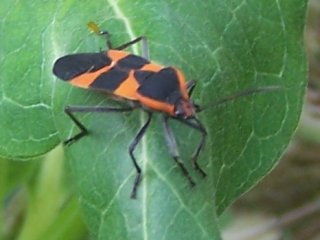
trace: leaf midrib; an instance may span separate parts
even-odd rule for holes
[[[144,174],[142,182],[140,187],[142,191],[142,207],[141,209],[142,213],[142,232],[143,240],[148,240],[147,221],[147,210],[146,206],[147,202],[147,186],[146,171],[148,158],[147,143],[147,135],[145,134],[142,139],[140,145],[142,150],[140,155],[138,159],[140,160],[141,158],[142,166],[142,174]],[[137,37],[134,33],[130,22],[121,9],[119,5],[119,3],[114,0],[108,0],[109,3],[113,10],[115,15],[120,19],[123,21],[126,30],[130,38],[128,41],[137,38]],[[145,119],[143,112],[140,112],[140,128],[141,128],[146,120]],[[138,54],[139,54],[137,45],[133,45],[132,48],[133,53]]]

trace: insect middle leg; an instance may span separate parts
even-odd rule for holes
[[[177,146],[175,138],[173,133],[168,124],[169,117],[165,115],[163,115],[163,125],[165,133],[165,135],[168,147],[170,151],[170,154],[174,160],[180,168],[183,174],[188,180],[191,186],[195,186],[195,182],[194,181],[191,177],[188,171],[185,167],[183,163],[180,158],[179,153],[177,149]]]
[[[68,139],[64,141],[64,145],[70,145],[88,134],[89,132],[85,126],[81,123],[79,119],[77,119],[73,113],[76,112],[84,112],[82,113],[94,112],[98,113],[99,112],[127,112],[131,111],[135,108],[133,107],[121,108],[111,107],[107,107],[87,106],[66,106],[65,108],[65,112],[71,119],[76,125],[80,130],[80,133],[79,133]]]
[[[133,153],[137,145],[140,141],[141,139],[144,135],[151,121],[152,115],[152,113],[151,112],[147,112],[148,114],[148,118],[144,125],[140,129],[132,142],[129,147],[129,153],[132,160],[137,173],[136,177],[135,178],[133,188],[131,194],[131,198],[133,199],[137,198],[136,197],[137,188],[141,180],[141,169],[139,166]]]

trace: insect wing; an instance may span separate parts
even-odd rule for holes
[[[85,73],[94,72],[102,68],[111,64],[111,60],[103,51],[98,53],[81,53],[77,54],[67,55],[58,59],[54,64],[53,73],[59,78],[65,81],[71,80]]]

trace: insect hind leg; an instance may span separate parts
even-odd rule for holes
[[[147,38],[143,36],[137,37],[137,38],[132,40],[117,47],[112,47],[112,44],[110,39],[110,35],[108,31],[103,31],[98,27],[96,23],[92,22],[90,22],[87,24],[90,29],[97,34],[103,36],[105,36],[107,46],[109,49],[122,50],[133,45],[133,44],[137,43],[141,41],[142,49],[142,57],[148,60],[149,60],[149,51]]]
[[[149,60],[149,48],[147,38],[145,36],[141,36],[134,39],[132,40],[119,46],[113,49],[120,50],[122,50],[127,48],[141,41],[141,45],[142,57],[148,60]]]
[[[129,154],[131,158],[137,173],[135,178],[133,187],[130,198],[135,199],[136,197],[137,189],[140,183],[141,179],[141,169],[139,166],[133,153],[136,147],[145,133],[151,121],[152,116],[152,112],[148,112],[148,118],[144,125],[142,126],[132,142],[129,147]]]
[[[103,36],[106,38],[106,44],[108,48],[108,49],[112,49],[112,44],[110,39],[110,35],[108,31],[102,31],[95,22],[88,22],[87,25],[92,31],[98,35]]]

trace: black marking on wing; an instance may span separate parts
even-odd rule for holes
[[[134,76],[136,80],[137,80],[140,85],[142,85],[144,81],[152,75],[156,73],[152,71],[147,71],[137,70],[134,72]]]
[[[90,86],[91,88],[108,90],[109,91],[113,91],[118,88],[121,83],[128,77],[129,73],[116,67],[114,67],[112,68],[106,72],[103,73],[90,84]]]
[[[179,84],[178,77],[175,70],[171,67],[167,67],[152,75],[145,80],[138,89],[138,93],[142,95],[153,99],[172,104],[176,104],[177,100],[181,98],[181,92],[179,88]]]
[[[72,79],[84,73],[89,72],[93,72],[98,70],[105,66],[111,65],[111,59],[103,52],[98,53],[83,53],[68,55],[60,58],[54,63],[53,72],[57,77],[63,80],[67,81]]]
[[[126,57],[122,59],[117,62],[117,66],[120,68],[131,69],[139,69],[143,67],[146,64],[150,63],[149,61],[139,56],[133,55],[134,54],[130,54],[126,56]]]

